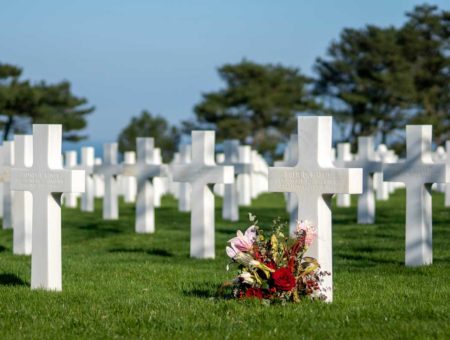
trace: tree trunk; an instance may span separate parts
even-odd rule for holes
[[[3,135],[3,139],[4,141],[8,140],[9,135],[13,126],[14,120],[12,115],[11,114],[8,118],[7,122],[5,123]]]

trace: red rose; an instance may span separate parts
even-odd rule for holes
[[[263,292],[261,288],[248,288],[246,291],[246,292],[245,296],[249,298],[254,297],[254,298],[263,299]]]
[[[289,291],[293,289],[296,285],[296,281],[295,278],[292,273],[288,268],[284,267],[277,270],[272,274],[272,278],[275,286],[279,289],[285,291]]]
[[[267,267],[271,269],[276,270],[277,268],[276,264],[273,262],[266,262],[268,263],[264,263]]]

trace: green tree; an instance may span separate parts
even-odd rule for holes
[[[406,114],[411,107],[415,91],[413,77],[410,71],[410,66],[403,56],[402,47],[399,43],[398,31],[392,27],[384,29],[373,26],[368,26],[362,29],[344,29],[340,35],[339,40],[332,42],[328,50],[327,58],[318,58],[315,67],[318,78],[315,84],[315,94],[319,95],[326,104],[326,110],[336,117],[338,121],[347,128],[343,138],[355,144],[357,136],[379,134],[384,143],[390,133],[404,126],[406,119]]]
[[[180,132],[175,126],[171,126],[163,116],[153,115],[144,109],[138,117],[133,117],[130,122],[121,132],[118,139],[119,147],[120,152],[130,151],[136,149],[136,137],[153,137],[155,141],[155,146],[161,148],[162,157],[164,162],[170,161],[177,149],[180,138]]]
[[[31,125],[34,123],[55,123],[63,125],[63,136],[64,140],[76,141],[85,138],[79,131],[85,128],[87,124],[85,116],[93,111],[94,107],[86,107],[87,101],[85,98],[78,97],[71,93],[70,83],[67,80],[56,84],[48,84],[43,81],[36,84],[32,84],[27,80],[21,80],[22,70],[18,67],[7,64],[0,64],[0,115],[1,119],[0,126],[3,130],[3,139],[7,140],[12,133],[22,133],[31,131]]]
[[[67,80],[56,84],[48,84],[43,81],[36,84],[32,84],[27,80],[21,80],[22,71],[19,67],[7,64],[0,64],[0,116],[2,119],[0,123],[0,127],[3,131],[3,139],[7,140],[12,133],[22,133],[31,131],[31,125],[34,123],[51,123],[63,125],[63,136],[64,140],[76,141],[86,137],[79,134],[79,131],[85,128],[87,123],[85,116],[93,111],[94,107],[86,107],[87,100],[76,96],[71,93],[70,84]]]
[[[414,8],[411,12],[407,13],[408,20],[400,31],[400,42],[403,47],[404,56],[410,65],[410,71],[413,76],[416,96],[413,114],[409,118],[409,123],[416,124],[432,124],[434,131],[434,139],[438,145],[443,143],[450,138],[450,11],[439,10],[437,6],[422,5]]]
[[[273,157],[278,144],[287,140],[289,134],[296,130],[295,118],[297,114],[310,110],[314,110],[318,107],[308,92],[308,85],[312,80],[305,76],[297,69],[272,64],[262,65],[244,60],[237,64],[226,64],[218,69],[219,76],[225,83],[225,88],[220,90],[203,94],[201,102],[194,107],[196,120],[184,123],[185,130],[198,129],[216,129],[217,138],[219,142],[225,139],[238,139],[242,142],[248,142],[259,151]]]

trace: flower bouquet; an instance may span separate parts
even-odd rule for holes
[[[305,256],[305,252],[312,243],[316,236],[315,228],[306,221],[300,221],[292,238],[286,237],[282,231],[285,225],[278,220],[274,221],[273,232],[267,236],[258,226],[255,216],[249,214],[252,225],[243,233],[237,230],[237,236],[229,240],[226,249],[227,255],[232,259],[232,263],[238,265],[238,275],[233,281],[225,283],[221,288],[229,291],[228,296],[239,299],[252,298],[260,299],[267,303],[280,303],[292,302],[297,303],[305,299],[325,299],[324,290],[321,286],[322,278],[329,273],[320,271],[320,266],[317,260],[311,257]]]

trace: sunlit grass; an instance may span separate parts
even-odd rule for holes
[[[433,231],[434,265],[422,268],[405,268],[403,264],[404,254],[404,192],[399,191],[387,202],[377,202],[377,225],[357,225],[355,207],[345,209],[333,208],[334,290],[334,304],[308,303],[297,305],[267,307],[255,301],[239,302],[214,299],[217,286],[234,275],[225,270],[227,262],[223,247],[238,227],[242,229],[248,225],[246,215],[249,210],[258,216],[261,226],[269,227],[272,219],[278,216],[286,218],[282,195],[271,194],[262,196],[248,209],[241,208],[241,222],[234,224],[221,221],[220,200],[216,199],[216,260],[194,260],[189,258],[189,214],[177,212],[175,201],[169,197],[164,197],[163,206],[156,213],[156,233],[152,235],[138,235],[134,233],[134,209],[132,205],[121,204],[120,221],[101,221],[101,201],[97,202],[96,213],[82,213],[78,210],[63,209],[63,293],[55,293],[30,290],[30,257],[12,256],[12,231],[0,230],[0,338],[109,338],[113,337],[126,338],[255,338],[259,337],[300,338],[373,338],[448,337],[450,333],[449,317],[450,313],[450,209],[443,208],[443,195],[434,194],[434,224]]]

